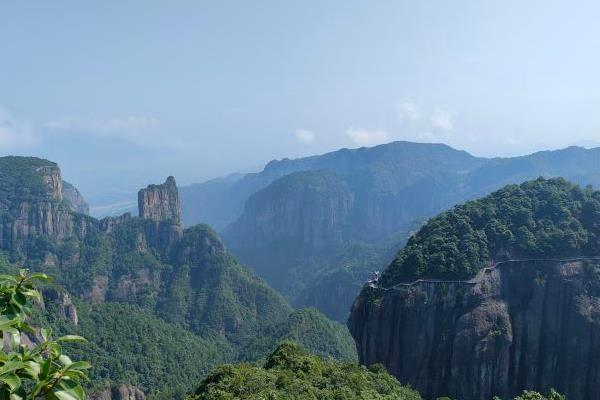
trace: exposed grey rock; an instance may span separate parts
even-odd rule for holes
[[[130,213],[126,213],[119,216],[113,217],[105,217],[99,221],[99,225],[100,229],[108,233],[110,233],[113,231],[114,227],[122,223],[131,219],[132,217]]]
[[[158,246],[162,248],[169,248],[183,237],[183,225],[181,217],[181,207],[176,183],[174,178],[171,176],[167,178],[166,182],[160,185],[150,185],[145,189],[140,190],[138,194],[138,200],[139,216],[147,221],[148,225],[146,231],[150,244],[154,246]]]
[[[146,398],[144,393],[138,388],[134,386],[122,384],[111,388],[107,388],[98,394],[90,396],[90,400],[145,400]]]
[[[48,306],[56,307],[57,315],[64,320],[68,320],[75,325],[78,325],[79,321],[77,309],[76,305],[72,302],[71,297],[68,292],[63,289],[48,289],[44,290],[42,300],[40,305],[44,310]]]
[[[174,224],[181,224],[181,206],[179,198],[178,191],[174,177],[169,176],[164,184],[156,185],[150,185],[145,189],[140,190],[138,194],[138,199],[139,217],[159,222],[164,221],[168,221]]]
[[[34,172],[41,180],[44,192],[37,195],[15,200],[7,204],[0,204],[0,208],[6,212],[4,220],[0,224],[0,249],[12,249],[16,244],[44,236],[60,241],[73,236],[80,237],[85,236],[88,226],[88,222],[85,218],[74,215],[71,211],[63,202],[63,186],[59,167],[55,165],[49,165],[36,168]]]
[[[89,214],[89,206],[85,200],[82,194],[71,184],[65,181],[62,181],[62,196],[63,200],[72,211],[80,213],[87,215]]]
[[[425,282],[388,289],[366,286],[354,304],[348,325],[357,345],[360,361],[365,364],[382,363],[402,382],[413,385],[427,399],[445,395],[461,399],[486,400],[495,395],[510,398],[525,388],[545,391],[554,388],[566,394],[569,400],[600,399],[600,292],[600,262],[596,260],[580,261],[545,261],[509,262],[490,270],[484,270],[471,282]]]

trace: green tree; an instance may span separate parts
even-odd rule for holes
[[[41,301],[41,295],[34,283],[49,281],[49,277],[41,273],[30,274],[27,270],[20,270],[19,275],[0,275],[0,333],[10,338],[9,345],[0,350],[0,400],[28,400],[39,399],[62,400],[82,400],[86,397],[80,381],[88,378],[87,370],[92,366],[86,361],[73,361],[63,353],[61,343],[85,340],[81,336],[68,335],[52,340],[50,331],[44,328],[37,330],[28,324],[33,308],[33,301]]]

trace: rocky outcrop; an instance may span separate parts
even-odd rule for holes
[[[85,200],[82,194],[71,184],[63,180],[62,185],[62,196],[63,200],[68,207],[73,211],[79,213],[87,215],[89,214],[89,206]]]
[[[76,305],[73,302],[69,293],[61,289],[48,289],[44,290],[41,304],[42,308],[51,307],[55,309],[58,317],[64,320],[70,321],[73,325],[78,325],[79,321],[78,313]]]
[[[288,175],[250,198],[246,206],[243,216],[226,231],[224,238],[236,248],[247,246],[254,248],[262,248],[289,242],[293,247],[311,251],[329,248],[343,241],[343,229],[347,222],[353,203],[354,197],[345,183],[332,173],[321,171],[307,171]]]
[[[160,185],[150,185],[145,189],[140,190],[138,194],[138,200],[139,216],[148,222],[146,231],[149,241],[153,246],[157,246],[163,249],[169,248],[183,237],[183,225],[181,217],[181,206],[175,179],[171,176],[167,178],[166,182]]]
[[[38,173],[47,189],[47,193],[52,200],[58,201],[62,201],[63,197],[63,182],[61,178],[61,172],[59,167],[55,165],[49,165],[47,166],[37,167],[36,172]]]
[[[124,223],[131,220],[132,217],[130,213],[126,213],[119,216],[113,217],[105,217],[99,221],[99,228],[107,233],[111,233],[115,227]]]
[[[138,388],[134,386],[122,384],[111,388],[107,388],[98,394],[90,396],[90,400],[145,400],[146,398],[145,394]]]
[[[140,190],[138,194],[138,199],[139,217],[159,222],[162,221],[169,221],[174,224],[181,224],[181,206],[179,198],[177,186],[174,177],[169,176],[164,184],[156,185],[150,185],[145,189]]]
[[[569,400],[587,400],[600,399],[600,306],[600,262],[596,259],[557,261],[519,261],[507,262],[481,272],[473,280],[466,282],[421,281],[413,284],[401,284],[391,288],[381,288],[374,284],[367,285],[354,303],[348,325],[356,343],[360,361],[365,364],[383,363],[401,382],[411,384],[428,399],[446,395],[461,399],[488,400],[495,394],[508,399],[525,388],[543,391],[554,388],[566,394]]]
[[[44,236],[60,241],[73,236],[84,237],[88,227],[88,221],[83,217],[74,215],[68,207],[63,202],[63,184],[59,167],[52,163],[39,159],[15,158],[13,169],[10,176],[11,186],[5,181],[1,182],[5,187],[6,193],[14,193],[14,195],[6,195],[0,196],[0,209],[2,216],[0,223],[0,249],[12,250],[28,241]],[[37,166],[45,161],[48,165]]]
[[[68,293],[63,292],[60,300],[61,300],[58,306],[58,315],[62,318],[68,320],[75,325],[78,325],[79,320],[76,306],[73,303]]]

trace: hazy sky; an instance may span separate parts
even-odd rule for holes
[[[262,164],[272,158],[293,157],[396,140],[444,142],[479,155],[511,155],[600,139],[600,7],[597,2],[506,1],[171,1],[0,1],[0,153],[49,157],[62,165],[65,176],[87,192],[133,188],[173,173],[183,184]]]

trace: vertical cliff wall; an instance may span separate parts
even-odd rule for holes
[[[400,285],[390,288],[380,288],[373,284],[366,286],[354,304],[348,325],[355,340],[361,363],[368,364],[383,363],[401,382],[411,384],[428,399],[443,395],[472,400],[487,400],[496,395],[507,398],[527,388],[543,391],[553,388],[565,393],[569,400],[587,400],[600,399],[600,273],[600,260],[585,260],[508,262],[482,272],[470,282],[445,282],[423,281],[410,285]]]
[[[146,188],[138,191],[138,206],[140,218],[145,219],[148,223],[146,232],[148,236],[150,243],[161,248],[168,248],[178,241],[183,237],[183,225],[181,215],[181,205],[179,197],[178,190],[174,177],[170,176],[163,184],[157,185],[150,185]]]
[[[59,241],[72,236],[82,237],[86,233],[87,225],[85,219],[73,215],[68,206],[63,203],[63,184],[59,167],[50,161],[33,158],[21,157],[4,157],[0,163],[0,249],[9,250],[16,250],[26,245],[29,241],[37,239],[43,236]]]
[[[156,185],[150,185],[146,188],[138,191],[138,201],[139,217],[156,221],[169,221],[175,224],[181,224],[181,206],[177,186],[174,177],[169,176],[164,184]]]

